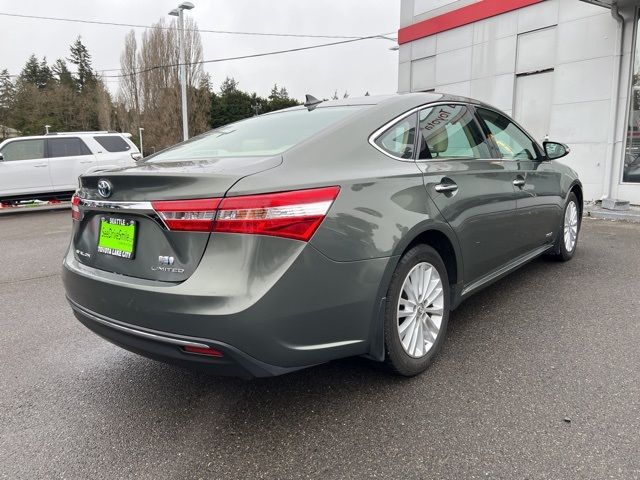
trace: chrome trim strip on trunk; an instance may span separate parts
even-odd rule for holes
[[[101,200],[92,200],[80,197],[79,197],[79,206],[85,209],[100,211],[123,211],[127,213],[136,213],[144,215],[148,217],[160,226],[164,230],[169,230],[165,222],[155,210],[151,202],[146,201],[136,202],[113,201]]]
[[[167,336],[161,332],[150,330],[141,330],[130,325],[103,317],[89,311],[66,297],[73,310],[90,319],[105,326],[136,336],[147,339],[179,346],[188,346],[202,348],[211,348],[207,344],[184,340]]]
[[[101,200],[91,200],[83,198],[80,198],[80,205],[92,209],[105,209],[128,210],[134,210],[144,212],[155,213],[151,202],[121,202]]]

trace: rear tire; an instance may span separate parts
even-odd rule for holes
[[[576,251],[581,224],[580,209],[578,205],[578,201],[575,193],[571,192],[568,196],[563,213],[562,220],[557,237],[555,247],[551,256],[557,260],[564,262],[572,259]]]
[[[426,369],[442,346],[446,334],[450,305],[450,287],[446,268],[439,254],[432,247],[425,245],[417,245],[407,252],[400,260],[392,277],[388,291],[385,313],[385,362],[392,371],[403,376],[415,376]]]

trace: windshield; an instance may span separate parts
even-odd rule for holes
[[[150,162],[220,157],[268,156],[279,154],[332,124],[361,109],[362,106],[321,107],[311,111],[304,109],[298,109],[254,117],[216,129],[159,153],[151,158]]]

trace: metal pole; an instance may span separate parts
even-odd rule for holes
[[[178,16],[179,24],[179,68],[181,88],[182,121],[183,133],[183,140],[187,140],[189,138],[188,129],[187,99],[186,90],[186,71],[184,63],[185,63],[185,53],[184,22],[184,9],[179,7],[179,18]]]
[[[144,157],[143,148],[143,133],[144,129],[143,127],[139,127],[139,134],[140,152],[141,156]]]

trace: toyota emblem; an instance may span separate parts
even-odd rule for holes
[[[111,183],[107,180],[106,179],[102,179],[98,181],[97,187],[99,195],[103,197],[104,198],[106,198],[110,196],[112,192],[112,187]]]

